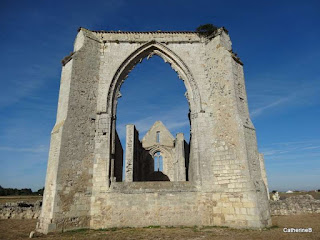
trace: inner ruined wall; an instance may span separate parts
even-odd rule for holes
[[[114,181],[118,182],[122,182],[123,166],[123,150],[121,142],[118,135],[117,131],[116,130],[115,141],[115,153],[114,170],[114,177],[115,177]]]
[[[61,81],[57,122],[52,133],[44,200],[44,204],[38,230],[45,233],[65,229],[89,227],[94,228],[158,225],[216,225],[238,227],[261,228],[271,225],[266,189],[262,178],[254,128],[249,117],[241,62],[232,52],[230,39],[226,31],[221,29],[210,39],[200,37],[194,33],[168,33],[164,32],[144,33],[123,33],[95,32],[80,28],[75,45],[75,53],[66,60]],[[116,100],[119,96],[119,88],[134,65],[150,54],[156,54],[168,61],[184,82],[190,107],[191,132],[190,157],[188,172],[189,182],[142,183],[132,182],[111,182],[112,170],[116,152],[115,139]]]
[[[186,164],[184,144],[184,138],[183,133],[177,134],[177,138],[174,138],[170,132],[161,121],[156,121],[153,125],[144,136],[141,141],[143,147],[149,154],[153,158],[156,153],[160,152],[162,157],[163,163],[163,170],[161,171],[163,175],[160,179],[164,180],[177,181],[186,181],[186,173],[185,164]],[[157,139],[157,135],[159,132],[159,139]]]
[[[154,164],[153,159],[149,157],[147,151],[143,148],[142,144],[139,139],[139,132],[135,129],[136,132],[134,136],[134,151],[133,172],[133,181],[148,181],[150,176],[152,173],[154,168]]]
[[[189,144],[185,141],[184,142],[184,154],[185,158],[186,162],[185,160],[186,177],[186,181],[189,181],[189,175],[188,177],[189,168],[190,152],[190,148]]]
[[[133,124],[126,125],[126,156],[125,163],[126,161],[125,174],[125,182],[142,181],[148,181],[151,174],[152,174],[154,165],[153,164],[153,159],[149,157],[147,152],[144,149],[139,139],[139,134],[137,130]]]
[[[169,131],[163,124],[161,121],[156,121],[140,142],[139,138],[139,134],[134,125],[130,124],[126,126],[126,168],[125,170],[127,178],[126,182],[141,181],[186,181],[186,165],[188,161],[187,156],[188,158],[189,145],[185,142],[183,133],[178,133],[176,138],[173,137]],[[160,171],[154,171],[155,163],[154,157],[157,152],[161,153],[162,159],[163,169]],[[159,140],[157,135],[159,132]]]
[[[176,138],[175,141],[175,148],[174,146],[175,154],[174,165],[173,169],[175,170],[174,175],[174,180],[177,181],[187,181],[187,168],[189,151],[189,146],[184,139],[184,135],[182,133],[178,133]]]

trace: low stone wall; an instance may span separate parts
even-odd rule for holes
[[[310,195],[300,195],[287,198],[283,200],[275,201],[270,201],[270,205],[271,215],[294,215],[299,214],[320,213],[320,200],[316,200]],[[0,219],[38,219],[41,211],[42,201],[38,201],[34,203],[19,202],[0,204]],[[117,189],[117,187],[114,188]]]
[[[320,200],[315,200],[312,196],[307,194],[308,195],[301,195],[289,197],[283,200],[275,201],[270,201],[270,205],[271,215],[288,215],[303,214],[316,213],[320,213]]]
[[[42,203],[42,201],[38,201],[34,203],[20,202],[9,202],[11,203],[0,204],[0,219],[38,219],[40,215]]]

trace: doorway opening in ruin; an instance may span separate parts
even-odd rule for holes
[[[122,161],[122,181],[188,181],[188,174],[190,131],[190,122],[189,117],[190,107],[186,95],[186,88],[183,82],[169,64],[166,64],[162,58],[156,55],[151,58],[145,59],[139,65],[138,63],[121,86],[116,108],[116,119],[115,123],[116,131],[114,165],[114,171],[118,171],[115,166],[120,166],[119,162]],[[116,176],[115,181],[119,181]]]

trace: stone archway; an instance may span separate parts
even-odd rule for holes
[[[122,84],[132,69],[145,58],[149,58],[153,55],[157,55],[161,57],[164,61],[169,63],[171,65],[172,69],[176,71],[180,79],[184,81],[187,91],[187,97],[190,107],[191,113],[196,113],[201,112],[201,99],[198,87],[190,70],[180,57],[171,50],[166,47],[162,44],[153,40],[143,45],[130,54],[120,66],[117,70],[111,82],[108,94],[107,105],[110,112],[108,113],[115,115],[116,113],[116,99],[119,95],[119,91]]]
[[[230,38],[227,31],[223,28],[218,29],[210,38],[201,37],[194,32],[123,32],[91,31],[80,27],[74,46],[74,52],[63,60],[58,109],[56,123],[52,131],[43,206],[37,230],[44,233],[81,228],[104,228],[129,226],[133,227],[153,225],[176,226],[212,225],[251,228],[261,228],[270,226],[271,222],[266,185],[266,177],[263,165],[263,157],[258,153],[255,129],[250,119],[247,102],[242,62],[232,51]],[[190,109],[191,132],[192,136],[189,170],[189,182],[119,182],[111,181],[114,177],[115,160],[117,135],[115,131],[116,106],[120,86],[132,68],[142,59],[156,53],[170,64],[185,83]]]
[[[179,78],[183,80],[187,91],[185,95],[189,104],[190,114],[194,114],[202,112],[201,107],[201,99],[198,87],[189,68],[186,65],[179,56],[162,44],[153,40],[144,44],[129,55],[121,64],[116,71],[111,81],[107,97],[107,107],[106,107],[108,114],[112,116],[111,131],[112,136],[111,137],[112,141],[110,143],[111,160],[110,175],[114,172],[114,168],[113,168],[120,159],[112,158],[112,156],[116,156],[116,152],[117,150],[115,144],[117,135],[116,130],[116,113],[118,97],[121,96],[120,87],[125,80],[132,69],[145,58],[153,57],[151,55],[159,55],[165,62],[169,63],[173,70],[175,70]],[[191,136],[190,140],[190,152],[193,153],[193,142],[198,143],[195,139],[196,137],[196,133],[195,136]],[[191,155],[195,157],[190,161],[197,163],[198,162],[197,155]],[[190,122],[190,127],[192,130],[192,122]]]

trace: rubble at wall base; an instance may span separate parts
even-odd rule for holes
[[[41,200],[38,201],[34,203],[20,202],[13,202],[2,204],[0,204],[0,219],[38,219],[40,215],[41,210],[42,202]]]
[[[303,214],[316,213],[320,213],[320,200],[314,199],[311,195],[305,194],[307,195],[302,195],[294,196],[287,198],[283,200],[274,201],[270,201],[270,207],[271,215],[294,215]]]

